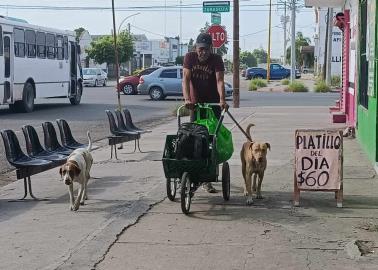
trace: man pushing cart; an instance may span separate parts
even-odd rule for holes
[[[197,36],[195,47],[195,51],[187,53],[184,58],[182,88],[186,107],[191,110],[191,121],[195,121],[194,110],[194,104],[201,103],[219,103],[219,107],[213,107],[214,114],[219,120],[222,108],[227,110],[228,106],[225,100],[224,79],[224,64],[221,56],[213,53],[212,38],[210,34],[206,33],[202,33]],[[204,184],[203,186],[209,193],[215,193],[216,191],[210,182]]]

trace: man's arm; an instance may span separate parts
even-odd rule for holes
[[[190,98],[190,86],[191,74],[191,70],[187,68],[183,68],[183,72],[182,87],[183,94],[185,102],[185,104],[191,104],[192,102]]]
[[[217,71],[216,73],[217,89],[220,99],[220,105],[222,109],[227,107],[227,105],[225,99],[225,95],[224,78],[224,71]]]

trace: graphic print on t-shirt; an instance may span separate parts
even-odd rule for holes
[[[192,68],[192,74],[193,78],[199,79],[202,80],[208,80],[212,74],[213,74],[214,70],[211,70],[208,65],[194,65]]]

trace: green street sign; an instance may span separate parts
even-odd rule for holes
[[[230,12],[230,1],[206,1],[204,2],[203,3],[203,13],[211,13],[226,12]]]
[[[221,14],[219,13],[211,13],[211,23],[213,24],[220,25],[221,23]]]

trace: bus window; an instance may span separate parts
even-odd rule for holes
[[[24,30],[22,29],[14,28],[14,38],[15,56],[18,57],[25,57],[25,39]]]
[[[51,34],[47,34],[46,37],[47,56],[48,59],[55,59],[55,49],[54,51],[55,43],[55,35]]]
[[[0,25],[0,55],[3,55],[3,43],[2,32],[2,28]]]
[[[36,42],[37,44],[37,54],[38,58],[46,58],[46,34],[43,32],[37,32]]]
[[[66,60],[69,58],[68,53],[68,37],[66,36],[64,36],[64,56]]]
[[[9,36],[5,36],[4,39],[4,62],[5,68],[4,75],[5,73],[5,78],[9,78],[10,76],[10,49],[11,47],[10,40]]]
[[[62,60],[64,59],[63,50],[63,36],[59,35],[57,35],[56,38],[56,48],[57,58],[58,60]]]
[[[26,48],[27,52],[27,56],[31,58],[35,58],[36,56],[36,35],[35,31],[30,30],[26,30],[25,32]]]

